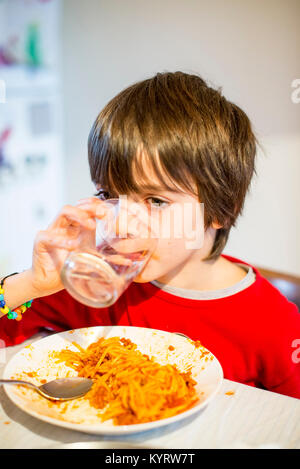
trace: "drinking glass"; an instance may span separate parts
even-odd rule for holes
[[[104,202],[106,210],[105,218],[96,219],[96,230],[91,239],[91,233],[87,231],[80,236],[78,248],[70,253],[64,263],[61,273],[61,279],[67,291],[80,302],[89,306],[100,308],[109,306],[116,301],[143,269],[153,253],[157,244],[157,240],[151,228],[150,220],[147,216],[146,209],[141,207],[133,214],[128,210],[123,210],[120,199],[109,199]]]

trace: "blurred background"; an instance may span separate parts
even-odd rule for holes
[[[87,138],[92,123],[103,106],[124,87],[160,72],[179,70],[200,75],[213,87],[222,87],[224,95],[244,109],[250,118],[255,132],[263,148],[258,151],[257,172],[242,216],[233,230],[225,252],[256,265],[300,276],[300,219],[298,205],[300,201],[300,103],[292,101],[293,81],[300,78],[300,0],[163,0],[42,0],[0,0],[0,201],[2,218],[0,232],[0,276],[30,267],[34,237],[39,229],[46,229],[64,204],[73,204],[80,198],[93,195],[95,189],[90,180],[87,158]]]

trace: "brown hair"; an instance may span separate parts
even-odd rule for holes
[[[253,174],[255,170],[256,140],[248,117],[239,107],[226,99],[221,93],[221,89],[212,89],[200,76],[177,72],[159,73],[152,78],[136,83],[122,91],[107,104],[98,116],[90,132],[88,143],[88,156],[92,181],[116,196],[120,194],[139,193],[141,187],[136,178],[137,173],[145,178],[142,162],[137,157],[143,153],[149,159],[157,177],[166,189],[178,187],[198,196],[200,202],[204,203],[206,228],[216,221],[222,226],[217,232],[212,251],[207,259],[217,258],[224,248],[231,228],[242,210],[246,194]]]

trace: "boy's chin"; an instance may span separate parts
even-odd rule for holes
[[[134,278],[133,282],[138,283],[145,283],[150,282],[156,279],[155,278],[155,277],[148,275],[144,272],[141,272],[138,276]]]
[[[138,275],[134,279],[133,281],[137,283],[144,283],[151,282],[157,279],[163,275],[165,274],[165,273],[160,265],[156,263],[151,259],[150,260]]]
[[[135,283],[146,283],[151,281],[155,279],[151,279],[143,278],[143,276],[139,276],[141,275],[137,276],[133,281]]]

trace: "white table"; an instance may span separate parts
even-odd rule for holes
[[[78,442],[99,442],[102,448],[118,447],[119,442],[125,443],[127,447],[140,446],[144,448],[165,448],[169,449],[188,448],[251,448],[255,447],[266,448],[295,448],[300,449],[300,400],[236,383],[228,380],[224,380],[221,390],[213,401],[199,414],[181,422],[163,427],[163,428],[121,437],[91,435],[66,429],[43,422],[28,415],[15,406],[9,399],[0,385],[0,448],[4,449],[25,448],[46,448]],[[15,353],[25,346],[46,335],[42,333],[35,336],[28,341],[18,346],[6,348],[5,352],[0,349],[0,378],[6,363]],[[229,391],[234,391],[234,395],[225,395]]]

